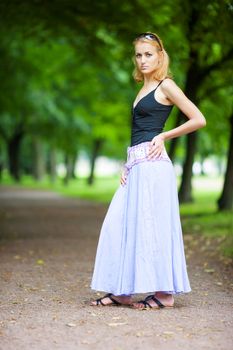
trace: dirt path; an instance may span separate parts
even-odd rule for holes
[[[84,349],[137,350],[166,349],[225,350],[233,347],[233,298],[232,266],[229,261],[217,259],[213,243],[202,239],[196,240],[190,235],[184,235],[188,269],[192,292],[185,295],[175,296],[175,309],[144,311],[135,310],[125,307],[92,307],[88,305],[89,299],[99,297],[89,289],[99,232],[107,207],[72,199],[66,199],[49,192],[0,188],[0,227],[2,239],[0,243],[0,350]],[[136,300],[144,295],[137,295]]]

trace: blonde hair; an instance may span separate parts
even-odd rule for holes
[[[145,42],[150,44],[155,47],[160,54],[160,60],[159,58],[160,63],[158,68],[154,71],[153,78],[156,80],[162,80],[166,78],[172,78],[172,73],[170,72],[169,65],[169,61],[170,63],[169,57],[165,49],[164,49],[162,41],[157,34],[150,32],[148,33],[144,33],[145,35],[140,36],[136,38],[133,42],[134,46],[139,42]],[[135,67],[134,71],[133,72],[133,78],[134,78],[136,82],[140,82],[144,80],[144,78],[142,72],[138,69],[136,61],[135,56],[133,56],[133,60]],[[151,35],[151,34],[159,40],[155,40],[150,38],[146,38],[146,34]]]

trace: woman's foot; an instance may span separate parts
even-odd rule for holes
[[[132,304],[132,300],[131,296],[116,296],[110,293],[108,294],[107,294],[101,298],[95,300],[91,302],[90,306],[96,306],[100,305],[104,306],[111,305],[130,305]]]
[[[168,294],[160,292],[156,292],[154,295],[150,295],[145,298],[145,299],[138,302],[136,302],[132,304],[133,308],[139,309],[152,308],[158,308],[156,309],[167,307],[173,307],[174,305],[174,298],[172,294]]]

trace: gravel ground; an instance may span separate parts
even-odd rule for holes
[[[161,350],[192,349],[202,350],[209,349],[224,350],[233,348],[233,318],[232,313],[233,270],[231,261],[220,256],[217,247],[220,241],[195,236],[190,233],[184,234],[185,249],[189,276],[192,289],[192,293],[176,296],[174,309],[148,310],[134,310],[127,307],[89,307],[89,300],[103,295],[103,293],[95,293],[89,287],[91,279],[99,232],[107,207],[75,199],[67,199],[51,192],[1,187],[0,192],[0,253],[1,257],[0,274],[0,350],[40,350],[61,349],[72,350],[89,349],[132,350],[141,349],[146,350],[157,349]],[[135,295],[135,301],[146,296],[142,295]]]

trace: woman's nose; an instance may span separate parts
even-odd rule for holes
[[[141,61],[141,63],[145,63],[146,61],[146,57],[142,56]]]

